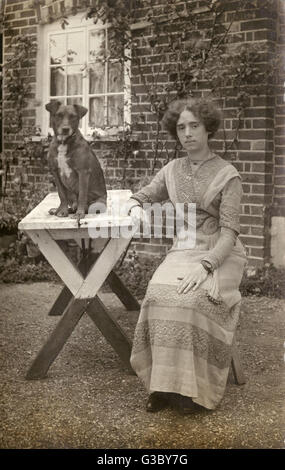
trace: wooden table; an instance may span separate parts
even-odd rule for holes
[[[132,233],[128,236],[109,236],[105,238],[92,239],[92,253],[86,248],[90,239],[90,227],[97,226],[111,232],[112,228],[117,235],[121,228],[133,227],[131,217],[113,217],[108,209],[107,214],[93,215],[89,214],[82,220],[79,228],[76,220],[71,218],[61,218],[49,215],[48,211],[52,207],[57,207],[59,200],[57,193],[51,193],[19,223],[19,229],[25,231],[64,282],[65,286],[50,310],[49,315],[62,315],[56,327],[37,356],[26,375],[26,379],[39,379],[45,377],[49,368],[59,353],[84,313],[88,314],[127,367],[130,372],[134,373],[130,364],[131,343],[127,336],[96,294],[106,281],[128,310],[140,310],[140,305],[113,270],[114,266],[128,246],[132,238]],[[75,240],[81,248],[81,258],[77,267],[64,251],[62,241],[71,239]],[[240,362],[235,340],[233,344],[232,367],[236,384],[245,384],[245,379]],[[118,195],[118,191],[108,191],[108,198],[112,206],[112,196]],[[126,190],[127,200],[131,193]]]
[[[140,305],[113,270],[115,265],[128,246],[132,238],[131,229],[129,236],[119,234],[121,228],[132,228],[132,218],[125,216],[114,216],[108,211],[102,214],[89,214],[81,220],[79,228],[76,220],[70,217],[65,218],[49,215],[48,210],[59,205],[59,199],[57,193],[51,193],[19,223],[19,230],[24,231],[38,247],[41,252],[63,281],[65,286],[50,310],[49,315],[61,315],[60,320],[27,372],[26,379],[39,379],[45,377],[49,368],[58,355],[67,340],[76,326],[83,314],[88,314],[127,367],[129,371],[133,373],[130,363],[131,343],[127,336],[96,294],[106,281],[128,310],[138,310]],[[81,258],[77,266],[64,250],[64,240],[75,240],[81,248]],[[93,238],[89,236],[96,227],[107,230],[108,238]],[[118,195],[118,191],[108,191],[108,198],[110,202],[114,194]],[[92,239],[92,252],[86,248],[89,244]]]

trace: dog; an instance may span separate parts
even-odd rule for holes
[[[54,177],[60,200],[60,204],[58,208],[53,208],[49,210],[49,214],[61,217],[66,217],[71,213],[71,217],[76,218],[79,224],[80,219],[84,218],[89,206],[94,203],[103,203],[106,207],[107,194],[105,181],[103,171],[97,158],[87,142],[82,135],[79,129],[79,120],[89,111],[84,107],[78,104],[70,105],[65,105],[56,100],[48,103],[45,107],[51,116],[51,124],[54,131],[54,136],[50,145],[48,153],[48,161],[50,170]]]

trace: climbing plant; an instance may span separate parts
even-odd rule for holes
[[[132,103],[140,102],[143,93],[145,105],[141,114],[133,118],[132,125],[118,137],[118,144],[114,153],[114,159],[119,159],[122,163],[120,187],[129,187],[130,183],[127,170],[135,163],[136,151],[132,143],[132,133],[143,132],[145,122],[152,122],[152,151],[151,174],[155,171],[159,158],[166,162],[178,155],[178,144],[169,150],[168,141],[161,131],[160,120],[169,102],[174,99],[188,95],[207,93],[214,95],[226,109],[228,97],[234,97],[233,107],[235,112],[232,118],[233,126],[230,131],[224,130],[224,154],[238,148],[239,133],[251,97],[260,93],[263,87],[275,82],[278,63],[274,56],[264,61],[265,48],[252,43],[240,42],[234,27],[241,11],[247,10],[253,19],[259,11],[266,11],[271,15],[275,8],[276,0],[240,0],[238,10],[231,14],[231,19],[226,22],[226,12],[231,0],[205,0],[198,2],[185,0],[95,0],[90,7],[88,1],[81,0],[79,9],[73,8],[73,15],[84,8],[86,18],[110,24],[110,38],[109,49],[104,60],[115,58],[125,62],[131,58],[133,71],[140,84],[140,94],[136,93],[136,86],[132,87]],[[29,161],[35,158],[44,160],[44,147],[47,143],[39,142],[35,144],[30,141],[30,135],[37,133],[36,129],[29,129],[24,125],[23,112],[28,103],[31,87],[24,77],[29,75],[37,48],[35,37],[26,35],[11,35],[6,47],[10,51],[4,67],[6,94],[5,128],[8,132],[16,134],[21,132],[26,137],[21,144],[17,143],[12,158],[19,158]],[[14,200],[19,202],[19,214],[26,210],[27,204],[33,201],[31,196],[22,191],[25,174],[21,170],[14,180],[16,187]],[[67,28],[69,17],[63,12],[59,20],[62,28]],[[17,213],[14,218],[5,218],[6,226],[17,223],[19,217]],[[3,29],[7,32],[11,26],[3,16]],[[141,28],[134,29],[133,24],[140,22]],[[198,3],[203,6],[197,9],[192,6]],[[151,72],[145,73],[146,66],[150,68]],[[13,200],[13,215],[15,211],[15,205]],[[146,53],[141,52],[145,47]]]
[[[245,111],[250,102],[250,97],[258,94],[275,76],[277,68],[273,58],[264,65],[262,57],[265,49],[253,43],[236,44],[238,37],[234,32],[234,26],[240,11],[247,10],[253,17],[258,10],[263,9],[271,10],[275,4],[275,0],[241,0],[239,7],[231,16],[231,20],[225,23],[225,15],[230,2],[222,0],[207,0],[203,2],[203,8],[193,8],[193,1],[166,0],[160,3],[154,0],[137,1],[107,0],[99,0],[87,10],[86,18],[93,18],[95,22],[100,20],[111,24],[112,39],[108,52],[109,56],[129,60],[126,50],[131,52],[132,67],[140,78],[140,83],[144,90],[144,102],[148,103],[133,125],[133,129],[142,128],[139,124],[145,123],[147,114],[153,114],[154,127],[152,173],[155,169],[158,157],[164,155],[166,162],[170,158],[165,137],[161,134],[160,121],[169,101],[187,95],[201,94],[201,89],[219,99],[222,105],[227,106],[227,96],[234,96],[235,115],[233,119],[234,124],[231,132],[224,131],[224,156],[230,150],[238,148],[238,138]],[[150,29],[146,37],[143,29],[139,35],[131,35],[132,24],[137,23],[140,10],[144,12],[138,19]],[[149,52],[148,57],[142,57],[139,51],[145,47]],[[134,86],[131,100],[139,102]],[[145,69],[146,65],[151,65],[151,76],[146,74]],[[207,28],[200,27],[202,21],[207,22]],[[177,156],[177,145],[173,156]]]
[[[203,7],[195,8],[196,2],[189,0],[166,0],[159,2],[155,0],[95,0],[90,7],[89,2],[82,0],[76,4],[84,10],[87,19],[92,18],[95,23],[101,21],[110,25],[110,43],[104,60],[115,58],[123,61],[132,60],[132,67],[143,89],[145,106],[141,114],[133,118],[131,130],[139,132],[150,113],[153,131],[152,147],[153,153],[151,172],[155,170],[159,158],[163,158],[165,162],[177,156],[178,145],[170,153],[165,135],[161,133],[160,120],[169,102],[179,97],[204,93],[212,94],[227,108],[227,96],[235,96],[234,130],[229,131],[224,130],[224,154],[238,147],[238,138],[244,115],[251,96],[258,94],[262,86],[267,85],[275,75],[274,58],[264,66],[262,56],[265,51],[254,43],[237,44],[238,36],[234,27],[241,11],[246,10],[254,17],[257,12],[262,10],[273,11],[276,0],[240,0],[239,7],[226,22],[226,14],[230,1],[220,0],[203,0]],[[29,83],[23,79],[23,75],[31,66],[36,49],[36,43],[32,36],[12,36],[10,45],[11,54],[5,65],[7,99],[11,109],[5,114],[5,127],[15,134],[21,130],[23,123],[23,110],[26,106],[31,89]],[[131,162],[130,131],[119,136],[118,152],[124,153],[124,162]],[[68,18],[63,9],[60,21],[62,28],[68,27]],[[141,102],[135,86],[132,89],[132,103]],[[132,32],[133,25],[139,21],[142,25],[141,29]],[[151,66],[151,73],[145,74],[145,66]],[[147,49],[146,57],[140,54],[143,48]],[[75,5],[71,13],[76,14],[78,10]],[[127,173],[123,168],[122,179]]]
[[[5,114],[5,126],[8,132],[13,133],[17,133],[22,129],[23,121],[23,110],[27,104],[29,95],[31,91],[31,86],[28,79],[24,79],[29,76],[30,69],[33,65],[33,61],[37,48],[36,41],[34,37],[27,35],[19,35],[12,37],[9,46],[11,53],[4,64],[5,82],[7,91],[6,100],[7,110]]]

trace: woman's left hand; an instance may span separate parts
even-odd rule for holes
[[[178,278],[179,280],[181,279],[181,281],[178,286],[177,290],[178,294],[184,293],[186,294],[191,288],[194,291],[199,287],[201,283],[205,281],[208,275],[207,271],[205,269],[202,264],[198,263],[194,263],[191,268],[191,272],[184,277],[185,278]]]

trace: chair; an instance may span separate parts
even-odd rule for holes
[[[242,368],[239,357],[239,355],[236,343],[235,337],[234,337],[232,345],[232,357],[231,364],[233,372],[235,383],[238,385],[242,385],[246,383],[246,381]]]

